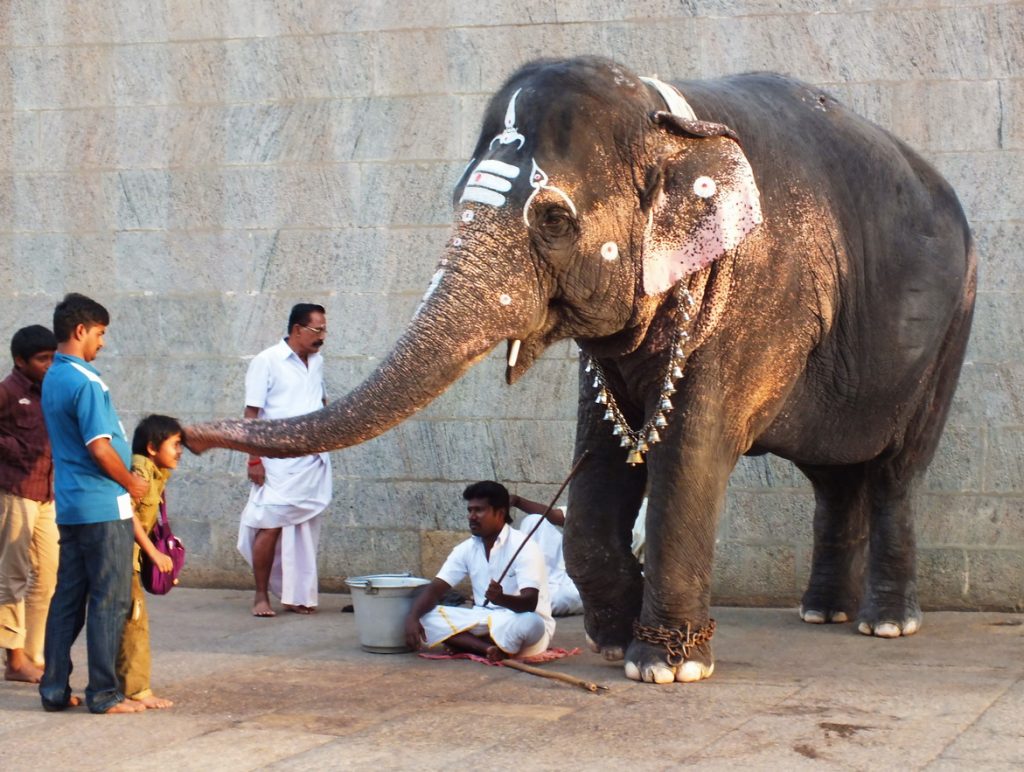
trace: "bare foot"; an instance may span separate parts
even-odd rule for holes
[[[174,703],[170,700],[165,698],[161,698],[154,695],[149,696],[138,700],[147,709],[164,709],[172,707]]]
[[[500,661],[506,659],[508,655],[495,645],[487,646],[486,654],[486,658],[491,661]]]
[[[298,605],[284,604],[283,608],[288,611],[293,613],[305,615],[316,614],[316,607]]]
[[[12,667],[9,661],[6,667],[4,674],[4,680],[8,681],[30,683],[39,683],[44,672],[26,659],[19,667]]]
[[[125,700],[115,705],[106,711],[105,714],[111,714],[134,713],[141,712],[146,710],[146,705],[138,701],[126,698]]]
[[[256,617],[274,617],[276,614],[271,607],[269,601],[265,600],[257,600],[252,607],[252,615]]]

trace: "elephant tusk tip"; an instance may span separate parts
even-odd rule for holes
[[[521,346],[521,339],[514,339],[510,344],[507,362],[509,370],[510,369],[514,368],[518,360],[519,353]]]

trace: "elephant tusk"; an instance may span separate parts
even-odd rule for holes
[[[518,357],[521,344],[521,340],[515,339],[512,343],[507,362],[509,368],[513,368],[516,364]]]

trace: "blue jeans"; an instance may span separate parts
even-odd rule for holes
[[[44,654],[45,670],[39,688],[43,706],[46,710],[60,710],[68,706],[71,690],[69,681],[72,670],[71,648],[87,619],[88,684],[85,692],[86,704],[92,713],[104,713],[125,699],[119,688],[115,665],[131,601],[133,522],[129,519],[83,525],[59,525],[59,560],[56,589],[51,601],[46,626]]]

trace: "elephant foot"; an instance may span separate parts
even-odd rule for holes
[[[631,612],[623,607],[607,605],[584,605],[584,623],[588,645],[591,650],[602,655],[606,661],[614,662],[621,661],[632,636],[632,623],[639,611]]]
[[[919,630],[922,622],[922,618],[920,614],[916,616],[899,620],[892,619],[871,621],[862,618],[858,623],[857,631],[865,635],[886,638],[895,638],[912,635]]]
[[[611,645],[603,646],[594,641],[587,633],[586,638],[587,644],[591,651],[601,654],[604,659],[611,662],[620,661],[624,658],[624,650],[622,646]]]
[[[710,643],[706,643],[692,649],[689,654],[689,658],[675,665],[669,663],[670,655],[664,647],[634,640],[627,650],[624,671],[627,678],[636,681],[661,684],[677,682],[695,682],[710,677],[715,667]]]
[[[858,616],[857,629],[861,634],[884,638],[896,638],[915,634],[920,628],[924,617],[915,599],[911,600],[900,606],[894,606],[870,605],[863,609]]]
[[[810,624],[821,624],[832,623],[836,624],[850,622],[850,616],[845,610],[823,608],[825,609],[809,608],[801,605],[799,609],[800,616],[803,621]]]

